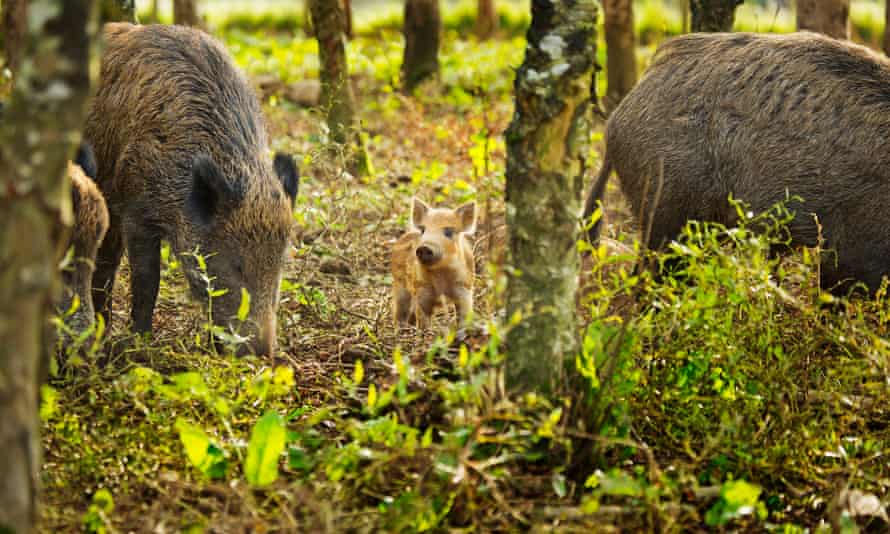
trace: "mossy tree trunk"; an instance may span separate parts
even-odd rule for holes
[[[348,75],[348,68],[345,50],[346,38],[345,31],[346,17],[341,2],[326,0],[310,0],[311,17],[316,38],[319,46],[321,90],[320,103],[326,114],[326,120],[332,141],[346,147],[351,172],[362,175],[368,173],[368,159],[355,125],[354,98]]]
[[[735,10],[737,6],[742,4],[744,0],[690,0],[691,24],[691,30],[694,32],[728,32],[732,30],[734,19]]]
[[[497,30],[498,26],[498,17],[495,6],[495,0],[477,0],[477,10],[475,26],[475,32],[478,38],[482,40],[486,40],[491,38]]]
[[[634,31],[633,11],[632,0],[603,0],[602,5],[604,13],[604,28],[607,51],[607,92],[605,100],[607,111],[614,109],[628,92],[633,88],[637,81],[636,50],[636,41]]]
[[[101,18],[101,22],[124,22],[137,23],[136,9],[135,0],[101,0],[101,7],[102,5]]]
[[[196,0],[173,0],[173,14],[174,24],[187,26],[200,27],[200,19],[198,13]]]
[[[514,392],[527,390],[554,391],[564,379],[566,362],[572,362],[578,349],[576,299],[579,258],[575,245],[579,229],[578,219],[583,177],[583,159],[589,150],[591,105],[595,98],[594,78],[596,49],[595,30],[597,9],[595,0],[534,0],[525,59],[517,72],[514,85],[515,113],[506,134],[507,151],[506,193],[510,262],[520,273],[509,278],[507,293],[508,318],[521,313],[521,319],[509,332],[507,339],[508,360],[506,366],[507,386]]]
[[[439,0],[406,0],[404,13],[403,30],[405,45],[401,74],[403,88],[406,93],[410,93],[423,81],[437,75],[439,71],[439,62],[438,57],[442,28],[442,22],[439,7]]]
[[[838,39],[849,39],[849,22],[850,0],[797,0],[796,5],[797,12],[796,17],[798,30],[807,30],[822,33]]]
[[[27,0],[2,0],[2,26],[4,50],[7,68],[14,74],[19,71],[25,43],[27,28]]]
[[[40,386],[47,368],[52,344],[46,333],[59,278],[57,264],[60,243],[58,239],[71,219],[70,190],[64,176],[86,114],[86,105],[90,84],[91,39],[88,33],[89,19],[97,13],[92,0],[30,0],[28,32],[20,71],[0,128],[0,306],[0,448],[0,532],[33,532],[37,508],[38,476],[41,463],[38,410]]]

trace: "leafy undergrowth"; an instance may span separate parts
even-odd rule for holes
[[[890,446],[887,341],[890,304],[884,291],[874,299],[834,300],[816,289],[820,252],[808,249],[780,258],[768,253],[782,238],[783,210],[749,220],[741,208],[742,228],[690,225],[685,237],[659,258],[674,269],[657,278],[640,268],[629,218],[616,191],[607,192],[610,237],[596,250],[580,242],[578,251],[587,253],[578,308],[583,350],[574,360],[571,384],[557,396],[506,396],[503,383],[505,320],[500,313],[505,278],[503,214],[504,147],[500,137],[510,118],[510,71],[521,61],[521,39],[475,44],[446,40],[442,78],[410,98],[395,91],[398,43],[363,36],[348,47],[374,174],[360,179],[340,172],[318,112],[301,109],[272,93],[264,100],[275,147],[301,155],[303,176],[295,215],[296,245],[282,287],[278,353],[274,359],[236,358],[212,348],[203,308],[189,301],[179,262],[166,252],[153,341],[130,340],[124,326],[128,310],[126,268],[118,283],[113,324],[102,342],[84,355],[70,354],[43,394],[44,450],[42,531],[287,531],[515,531],[519,530],[696,532],[712,530],[798,532],[838,529],[882,531],[890,470],[882,448]],[[393,331],[389,305],[388,242],[404,230],[413,194],[452,206],[474,198],[480,206],[475,324],[464,347],[443,333],[451,318],[443,315],[426,335]],[[273,74],[287,81],[314,76],[314,45],[298,40],[267,41],[254,34],[232,31],[225,36],[239,63],[252,76]]]

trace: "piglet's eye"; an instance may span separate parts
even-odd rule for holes
[[[422,226],[417,226],[417,228],[420,232],[421,234],[425,233],[425,226],[424,226],[420,225]]]
[[[443,231],[445,237],[450,239],[453,238],[455,232],[454,229],[450,228],[445,228]]]

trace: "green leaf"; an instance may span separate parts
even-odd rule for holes
[[[177,419],[175,426],[185,449],[186,455],[192,465],[200,469],[207,459],[207,452],[210,445],[210,439],[202,429],[189,423],[183,419]]]
[[[245,288],[241,288],[241,301],[237,313],[237,317],[239,321],[244,322],[247,318],[250,309],[251,299],[249,292]]]
[[[244,466],[245,473],[248,483],[256,487],[261,487],[270,484],[278,478],[278,466],[279,458],[285,447],[286,437],[285,421],[276,411],[268,411],[257,423],[252,430]]]

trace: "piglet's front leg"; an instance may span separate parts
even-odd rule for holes
[[[469,288],[459,287],[454,290],[452,298],[455,305],[457,316],[457,323],[456,340],[463,341],[467,336],[465,328],[473,311],[473,293]]]

